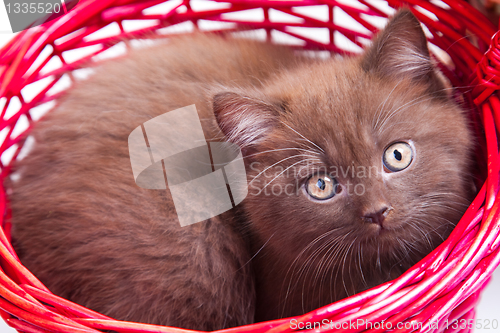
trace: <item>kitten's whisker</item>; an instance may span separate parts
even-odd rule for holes
[[[443,242],[444,240],[443,236],[439,233],[436,231],[441,228],[442,228],[447,225],[440,224],[434,228],[433,228],[427,232],[421,231],[424,235],[426,239],[427,240],[428,240],[429,247],[430,249],[434,248],[434,247],[429,240],[428,235],[429,235],[433,232],[437,234],[441,239]],[[422,219],[420,219],[416,217],[413,217],[414,220],[420,222],[426,222]],[[444,218],[443,218],[441,218],[448,222],[451,222]],[[431,226],[430,223],[429,226]]]
[[[338,279],[338,275],[340,272],[340,276],[342,279],[342,284],[344,287],[345,290],[346,288],[345,289],[344,276],[344,267],[340,268],[340,262],[344,260],[341,259],[344,258],[346,253],[347,253],[347,249],[348,245],[346,244],[342,247],[342,251],[339,257],[338,263],[335,265],[338,266],[337,271],[337,272],[335,275],[335,279],[334,283],[335,287],[335,293],[337,290],[336,286]]]
[[[420,249],[418,249],[416,245],[413,244],[413,243],[403,239],[402,241],[407,245],[410,251],[411,252],[415,252],[410,250],[414,249],[417,253]]]
[[[323,154],[319,151],[318,151],[316,147],[310,145],[308,141],[306,139],[298,138],[296,139],[290,139],[289,142],[297,144],[297,145],[305,148],[309,152],[320,156]]]
[[[379,122],[381,118],[382,112],[384,109],[387,102],[392,94],[402,81],[399,81],[394,87],[388,95],[386,99],[384,100],[383,104],[381,103],[377,109],[375,115],[377,120],[374,125],[372,121],[372,127],[376,129]]]
[[[287,281],[286,277],[290,274],[290,270],[295,267],[296,264],[300,258],[307,250],[326,237],[330,235],[341,228],[337,228],[328,231],[317,237],[306,246],[297,256],[290,266],[285,276],[284,283]],[[293,275],[296,274],[294,269],[291,274],[288,286],[285,297],[285,305],[288,298],[291,289],[291,285],[293,280]],[[317,252],[328,246],[332,241],[328,241],[319,248],[314,251],[313,256]],[[334,241],[340,237],[338,237],[332,240]],[[308,258],[311,256],[309,254]],[[283,285],[282,289],[285,286]]]
[[[397,242],[400,244],[400,250],[401,248],[404,252],[404,254],[407,258],[409,255],[405,242],[404,244],[404,241],[400,240],[399,237],[396,237]]]
[[[305,261],[302,265],[298,272],[299,274],[300,272],[299,279],[304,270],[307,269],[309,270],[310,266],[309,264],[313,262],[313,261],[323,250],[327,249],[327,254],[332,248],[329,246],[333,244],[343,235],[341,235],[331,239],[327,240],[324,244],[320,245],[317,249],[312,252],[314,253],[309,254]],[[339,245],[338,244],[337,242],[333,248],[334,248]],[[307,271],[305,275],[307,275],[309,271]],[[320,262],[324,261],[322,259]]]
[[[320,299],[322,295],[323,286],[323,282],[325,278],[326,273],[328,273],[328,268],[334,268],[329,264],[331,263],[330,259],[332,256],[335,257],[342,251],[343,244],[343,240],[346,236],[340,235],[335,238],[336,239],[331,240],[327,246],[322,248],[327,249],[326,253],[322,257],[319,262],[314,268],[313,273],[316,272],[314,281],[314,285],[318,285],[319,289],[318,288],[319,295],[318,299]],[[304,280],[302,287],[304,291],[306,281]],[[311,267],[309,266],[305,276],[307,276]],[[320,254],[318,252],[314,257]],[[311,261],[313,259],[311,255]],[[312,295],[314,298],[314,293]],[[342,238],[342,240],[338,239]],[[333,246],[329,245],[333,244]]]
[[[338,242],[334,247],[330,247],[330,245],[338,240],[341,236],[341,234],[334,239],[330,241],[322,246],[317,250],[310,256],[312,258],[319,254],[320,251],[322,251],[327,248],[327,251],[325,255],[321,259],[319,265],[318,263],[318,268],[316,271],[315,279],[314,281],[316,282],[319,276],[319,274],[322,268],[322,266],[325,260],[325,256],[331,251],[335,249],[338,245]]]
[[[320,154],[318,153],[309,149],[307,149],[292,147],[287,148],[275,149],[274,149],[263,151],[256,153],[248,155],[242,158],[247,158],[255,156],[266,153],[270,153],[274,152],[290,150],[297,150],[315,154],[319,154],[318,155]]]
[[[451,192],[431,192],[423,195],[420,197],[425,199],[428,198],[436,198],[445,199],[449,196],[454,196],[465,201],[468,201],[468,198],[466,196]]]
[[[330,242],[322,249],[327,249],[326,253],[323,256],[318,264],[314,266],[312,273],[316,272],[314,280],[313,285],[318,286],[318,292],[319,294],[317,299],[321,300],[323,294],[322,293],[325,276],[328,271],[328,268],[332,268],[332,266],[325,264],[330,256],[330,253],[335,256],[339,253],[338,249],[342,247],[342,241],[338,241],[342,235],[340,235]],[[305,277],[307,277],[312,267],[308,266],[306,272]],[[310,282],[306,279],[304,279],[302,289],[306,288],[306,282]],[[311,261],[321,253],[319,251],[315,256],[311,256]],[[314,292],[310,295],[314,298]]]
[[[444,238],[438,233],[435,231],[442,227],[442,225],[437,226],[437,227],[432,229],[427,232],[426,232],[415,223],[412,222],[410,222],[410,226],[414,227],[415,230],[419,231],[422,235],[423,236],[419,239],[423,239],[425,238],[430,249],[434,248],[434,247],[428,236],[433,232],[435,232],[444,242]],[[416,221],[420,222],[424,222],[424,220],[413,217],[413,220]]]
[[[406,107],[411,107],[420,103],[422,103],[433,99],[433,97],[425,98],[427,99],[421,99],[426,95],[419,97],[399,107],[395,110],[388,114],[388,115],[384,120],[378,129],[379,134],[382,129],[383,129],[385,124],[393,117],[400,112],[406,110]],[[414,103],[412,104],[409,103]],[[407,105],[410,104],[409,106]]]
[[[351,243],[349,247],[347,249],[345,253],[342,268],[342,275],[341,273],[343,285],[347,296],[350,296],[350,294],[347,288],[345,281],[345,275],[344,273],[347,257],[356,239],[354,239]],[[349,272],[349,277],[350,275],[351,260],[352,256],[349,256],[349,266],[348,264]]]
[[[363,283],[364,286],[367,286],[367,282],[364,275],[362,267],[361,262],[363,256],[362,252],[362,243],[360,242],[358,242],[359,247],[358,254],[358,262],[359,268]]]
[[[294,163],[285,169],[276,176],[261,189],[263,190],[268,186],[275,180],[284,173],[291,168],[296,165],[302,163],[306,161],[316,160],[318,159],[304,159],[298,162]]]
[[[377,257],[376,266],[380,271],[381,269],[380,252],[380,243],[378,243],[377,246]]]
[[[319,266],[315,265],[316,271],[322,271],[322,267],[324,262],[326,258],[330,256],[329,253],[335,254],[339,252],[335,251],[340,247],[344,246],[342,241],[347,235],[340,235],[336,237],[327,241],[326,243],[322,245],[311,254],[307,257],[306,261],[302,265],[298,272],[297,281],[296,286],[301,280],[302,275],[307,278],[312,267],[311,267],[314,262],[315,258],[321,253],[322,253],[324,249],[328,249],[326,253],[321,260]],[[305,287],[306,279],[303,279],[302,290],[303,292]],[[333,247],[329,246],[333,244],[335,245]],[[342,240],[339,240],[342,236]]]
[[[261,175],[266,171],[275,166],[287,160],[298,157],[312,157],[312,156],[305,154],[296,154],[283,159],[267,167],[256,175],[249,183],[249,185],[253,182]],[[303,161],[302,159],[299,163]],[[293,165],[295,165],[294,163]]]
[[[390,132],[390,129],[399,125],[414,125],[414,122],[410,122],[402,121],[401,122],[393,123],[389,124],[391,125],[389,126],[384,127],[384,129],[386,132]]]
[[[283,122],[280,122],[284,125],[300,136],[305,140],[310,143],[315,147],[319,149],[322,153],[326,153],[325,152],[323,149],[313,142],[305,137],[305,136],[301,134],[297,131],[287,124]]]
[[[316,268],[316,273],[314,282],[316,285],[316,280],[317,282],[319,277],[320,292],[319,290],[320,294],[322,289],[322,284],[328,269],[330,267],[327,263],[326,265],[324,264],[329,262],[332,255],[334,256],[339,255],[337,251],[342,244],[342,242],[345,238],[345,236],[340,235],[337,237],[328,244],[328,248],[327,251],[320,261]],[[335,246],[331,247],[329,245],[335,242]],[[338,242],[337,241],[342,237],[342,241]],[[321,274],[321,279],[320,277]]]
[[[446,218],[439,214],[440,213],[435,214],[431,211],[427,212],[425,212],[425,215],[421,214],[417,214],[419,213],[412,215],[417,217],[422,216],[422,218],[429,217],[437,218],[438,219],[443,220],[449,224],[453,226],[457,225],[455,224],[457,223],[453,223]]]
[[[310,171],[317,171],[321,170],[324,166],[319,159],[311,159],[308,161],[312,161],[310,164],[309,162],[305,165],[300,167],[297,171],[297,175],[301,175],[302,174],[302,170],[311,168],[312,167],[317,165],[319,170],[316,170],[314,169]]]
[[[342,245],[341,249],[332,257],[330,263],[329,261],[328,267],[338,267],[335,271],[335,277],[333,280],[333,289],[335,292],[335,298],[337,297],[336,292],[337,288],[336,290],[337,279],[340,269],[341,268],[336,265],[334,265],[335,261],[334,260],[340,256],[338,255],[342,256],[344,251],[347,247],[347,244],[343,241],[353,232],[351,231],[345,235],[344,236],[341,241]],[[330,293],[332,290],[332,283],[333,271],[332,269],[330,276]]]
[[[271,239],[276,233],[276,232],[272,234],[268,239],[260,248],[246,263],[236,270],[236,272],[243,268],[244,267],[248,264],[261,252]]]
[[[453,201],[449,200],[436,200],[432,201],[428,201],[424,203],[421,203],[417,204],[413,207],[415,211],[418,208],[427,208],[435,206],[440,208],[438,209],[445,208],[458,212],[457,213],[461,214],[465,211],[460,210],[455,207],[452,207],[451,204],[455,205],[456,206],[461,206],[466,208],[470,205],[468,205],[464,202]]]
[[[298,284],[300,283],[301,279],[302,276],[307,277],[311,268],[312,264],[313,264],[315,259],[323,250],[327,248],[339,238],[337,236],[337,238],[329,240],[324,244],[323,244],[311,254],[309,254],[304,262],[303,262],[298,271],[293,274],[290,279],[290,286],[292,285],[291,284],[294,280],[294,276],[295,274],[295,280],[294,289],[297,288]],[[338,246],[337,242],[334,247]],[[301,287],[304,288],[304,286]]]
[[[341,228],[337,228],[329,231],[319,236],[309,243],[299,254],[295,259],[289,269],[287,273],[287,276],[290,270],[295,264],[298,260],[305,252],[306,251],[313,246],[318,242],[332,233],[336,231]],[[328,242],[324,244],[320,247],[321,248],[314,250],[313,255],[319,250],[323,247],[327,246]],[[337,239],[336,237],[335,240]]]

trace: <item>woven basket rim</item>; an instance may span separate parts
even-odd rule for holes
[[[379,29],[367,17],[386,18],[389,13],[365,0],[357,0],[364,8],[333,0],[226,0],[226,7],[202,10],[193,10],[195,0],[181,0],[163,13],[144,14],[146,9],[168,2],[164,0],[81,0],[75,8],[57,19],[20,33],[0,50],[0,134],[5,131],[5,139],[0,146],[2,157],[10,153],[11,159],[0,159],[1,180],[8,176],[29,132],[38,119],[32,111],[41,106],[53,105],[65,90],[51,94],[51,90],[63,76],[94,65],[95,57],[123,41],[154,36],[166,38],[161,29],[184,22],[192,22],[195,26],[204,21],[234,23],[237,27],[215,30],[210,33],[225,33],[248,29],[261,29],[271,41],[274,30],[303,41],[303,49],[323,49],[334,53],[351,54],[336,43],[334,37],[338,33],[362,48],[361,38],[368,38]],[[382,319],[392,323],[418,321],[427,323],[421,330],[443,331],[445,327],[432,328],[430,320],[472,319],[479,294],[500,262],[500,215],[497,199],[500,164],[497,141],[497,126],[500,122],[500,100],[497,95],[500,80],[497,76],[496,64],[500,65],[500,36],[493,25],[465,1],[445,0],[439,3],[421,0],[386,0],[390,8],[408,6],[433,35],[430,42],[448,53],[455,67],[439,65],[455,87],[472,86],[470,91],[461,90],[476,122],[476,132],[483,137],[485,154],[478,153],[477,158],[483,159],[487,165],[485,182],[475,199],[449,238],[429,255],[397,279],[295,318],[299,322],[320,322],[325,318],[336,322],[364,320],[375,322]],[[125,332],[195,332],[184,329],[117,321],[54,295],[20,263],[10,241],[10,214],[7,189],[3,185],[0,192],[0,204],[4,212],[0,232],[0,313],[9,325],[21,331],[32,332],[99,332],[104,329]],[[286,27],[294,26],[294,22],[278,22],[270,19],[269,10],[276,10],[303,20],[302,27],[329,29],[330,42],[324,43],[292,31]],[[289,318],[228,329],[222,331],[283,332],[292,331]],[[365,28],[364,32],[335,24],[333,7],[339,8]],[[231,19],[223,14],[261,8],[264,19],[260,22]],[[323,5],[329,12],[328,21],[322,21],[291,8]],[[84,47],[97,47],[95,51],[84,58],[71,62],[64,60],[65,52]],[[22,93],[25,86],[44,80],[51,81],[35,96],[28,100]],[[115,35],[94,39],[84,38],[115,22],[121,31]],[[124,30],[123,21],[155,20],[156,24],[133,31]],[[42,69],[54,58],[60,59],[62,66],[47,72]],[[21,105],[9,118],[5,115],[15,99]],[[23,118],[27,119],[28,125],[19,132],[16,128]],[[52,50],[48,57],[43,59],[48,44]],[[341,328],[355,333],[364,329]],[[77,79],[70,75],[72,83]]]

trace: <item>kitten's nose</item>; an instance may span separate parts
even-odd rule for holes
[[[391,207],[387,205],[384,204],[373,212],[365,213],[363,217],[364,220],[369,223],[375,223],[383,227],[383,223],[385,219],[390,211]]]

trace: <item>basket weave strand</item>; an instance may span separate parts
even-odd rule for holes
[[[385,326],[364,327],[340,326],[339,332],[386,332],[389,324],[399,333],[415,331],[411,326],[395,327],[399,323],[424,323],[416,330],[452,333],[460,331],[469,332],[471,328],[451,325],[452,321],[475,319],[474,308],[483,289],[500,263],[500,204],[498,200],[500,163],[497,137],[500,126],[500,36],[495,27],[466,2],[453,0],[434,1],[414,0],[392,0],[340,2],[333,0],[228,0],[222,5],[214,1],[212,6],[200,9],[196,0],[166,1],[162,0],[81,0],[74,9],[54,20],[20,33],[0,51],[0,179],[9,177],[12,165],[20,152],[26,137],[41,115],[53,108],[58,98],[78,80],[79,73],[102,61],[99,57],[125,43],[125,52],[131,48],[134,41],[146,38],[152,40],[190,31],[168,29],[188,23],[203,31],[203,22],[221,25],[207,33],[235,33],[248,30],[261,30],[269,42],[277,41],[276,32],[301,42],[293,48],[309,50],[324,50],[345,55],[355,54],[381,28],[374,20],[390,17],[390,8],[409,7],[430,33],[429,42],[438,50],[434,59],[446,54],[449,60],[439,63],[440,68],[462,95],[462,102],[469,111],[482,146],[476,157],[485,165],[484,172],[477,176],[484,181],[478,194],[449,238],[425,258],[397,279],[293,319],[298,323],[330,321],[338,324],[362,321],[374,323],[384,321]],[[19,261],[10,243],[10,214],[6,190],[2,185],[0,192],[1,225],[0,232],[0,314],[8,324],[22,332],[160,332],[183,333],[194,332],[183,329],[117,321],[51,294]],[[222,332],[261,332],[282,333],[294,331],[288,318],[275,321],[228,329]],[[251,9],[262,11],[262,20],[254,21],[233,15]],[[328,39],[320,40],[306,31],[312,28],[322,28],[328,30]],[[347,26],[337,19],[340,14],[350,16],[358,26]],[[303,10],[320,6],[326,21]],[[92,37],[114,24],[118,31],[104,37]],[[85,56],[75,59],[68,55],[72,50],[88,50]],[[148,24],[134,30],[126,28],[129,22],[144,22]],[[278,20],[273,17],[277,13],[293,16],[296,20]],[[33,84],[41,85],[31,96],[24,88]],[[67,77],[72,84],[63,88],[57,86]],[[321,327],[314,332],[330,331],[330,327]],[[152,9],[167,4],[166,9]],[[221,24],[233,24],[228,28]]]

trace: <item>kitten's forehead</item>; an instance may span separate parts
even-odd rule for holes
[[[451,103],[441,103],[422,88],[406,80],[393,81],[385,80],[368,74],[361,70],[355,61],[341,63],[335,62],[320,66],[313,76],[303,72],[295,82],[290,82],[288,98],[291,114],[285,115],[284,120],[296,129],[299,133],[323,148],[328,156],[335,158],[337,163],[346,164],[356,163],[369,164],[374,152],[380,151],[393,142],[411,140],[431,143],[439,135],[445,136],[455,130],[465,131],[463,120],[458,114],[459,110]]]

